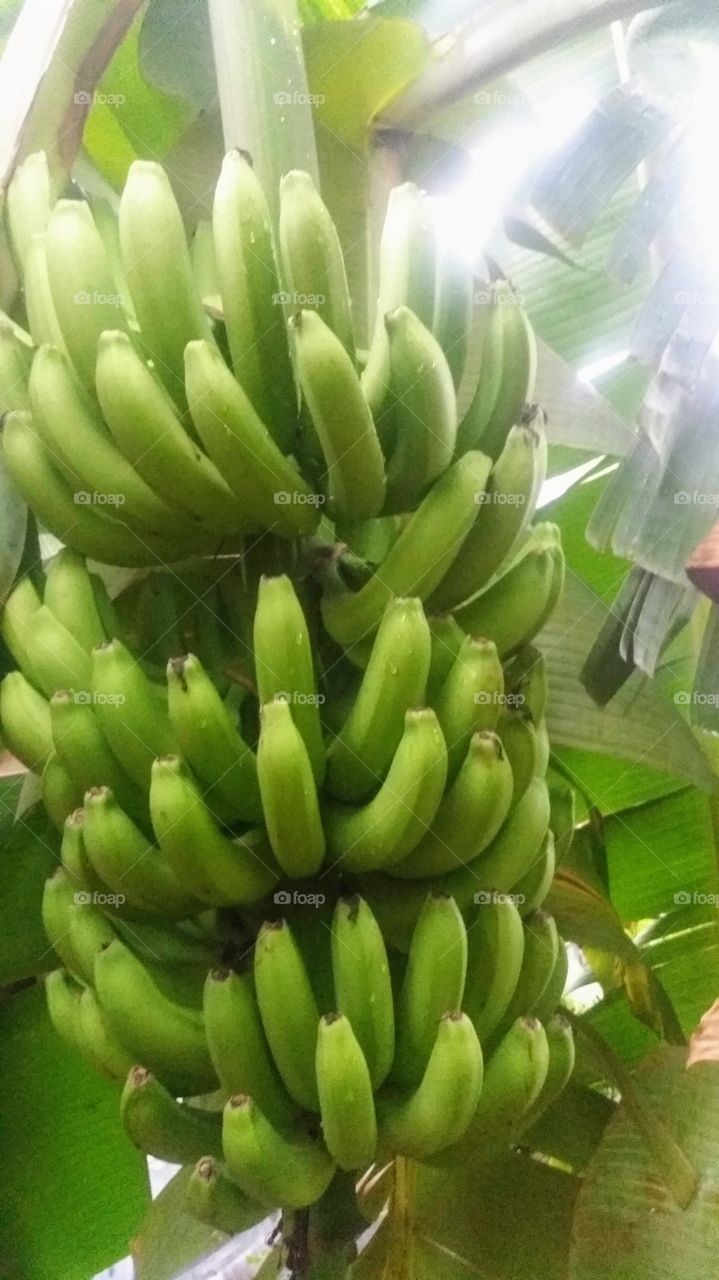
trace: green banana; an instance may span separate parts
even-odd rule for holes
[[[43,233],[46,229],[54,196],[53,183],[50,176],[46,153],[40,150],[27,156],[14,170],[7,190],[6,201],[6,213],[14,259],[19,275],[23,274],[26,257],[33,235]]]
[[[243,836],[230,839],[222,833],[179,757],[173,755],[159,757],[152,766],[150,789],[150,811],[153,828],[161,849],[181,886],[199,900],[215,906],[253,903],[264,897],[277,882],[277,874],[267,837],[262,829],[250,829]]]
[[[509,1028],[485,1064],[484,1077],[478,1107],[459,1147],[446,1153],[449,1158],[460,1159],[465,1152],[476,1151],[479,1144],[508,1141],[519,1126],[522,1118],[538,1097],[547,1077],[549,1062],[549,1052],[545,1030],[536,1018],[525,1016],[517,1019]]]
[[[319,1012],[302,956],[286,920],[264,923],[255,942],[254,965],[255,988],[263,1026],[277,1069],[290,1095],[302,1108],[318,1111],[319,1101],[315,1070],[315,1058]]]
[[[424,601],[446,572],[477,515],[476,494],[484,489],[491,462],[483,454],[469,453],[455,463],[437,480],[407,523],[382,563],[366,585],[354,593],[347,591],[325,594],[322,604],[323,619],[328,632],[339,644],[348,649],[375,631],[392,596],[417,596]]]
[[[78,1033],[80,1047],[86,1058],[98,1071],[119,1082],[123,1081],[133,1064],[132,1059],[113,1032],[101,1009],[93,988],[86,985],[81,994]]]
[[[61,849],[61,862],[69,881],[75,890],[91,895],[105,893],[109,890],[96,874],[87,856],[84,844],[84,832],[85,812],[83,808],[79,808],[68,814],[63,827]]]
[[[406,712],[404,733],[396,750],[385,779],[376,795],[362,807],[353,809],[332,804],[325,807],[324,816],[328,851],[345,872],[370,871],[399,862],[415,848],[435,817],[440,804],[446,780],[447,764],[445,743],[434,712],[427,709]]]
[[[517,899],[523,917],[542,905],[552,884],[556,865],[554,836],[550,828],[546,835],[545,839],[534,863],[520,880],[515,885],[513,891]]]
[[[470,877],[474,879],[476,889],[496,890],[505,893],[510,892],[533,865],[547,833],[549,818],[549,799],[547,787],[543,777],[534,777],[519,801],[512,807],[504,824],[488,848],[470,865]]]
[[[539,772],[539,747],[536,730],[531,715],[525,708],[509,702],[502,709],[496,729],[512,768],[513,784],[513,804],[517,803],[526,790],[532,778]],[[509,694],[508,699],[515,695]]]
[[[129,566],[142,566],[159,562],[164,565],[180,559],[187,551],[182,542],[173,542],[169,533],[166,540],[145,529],[140,536],[128,526],[79,501],[77,495],[52,463],[49,453],[34,428],[29,414],[14,412],[5,417],[2,435],[3,455],[9,474],[42,525],[62,541],[83,553],[106,564]],[[193,550],[197,552],[202,548],[196,543]]]
[[[395,400],[393,415],[396,438],[387,467],[385,511],[391,513],[412,510],[430,486],[450,465],[454,454],[457,423],[456,399],[451,372],[441,347],[434,336],[407,307],[401,307],[384,317],[389,339],[390,369],[390,388]]]
[[[151,912],[161,913],[179,920],[198,911],[201,905],[180,884],[160,851],[150,844],[117,802],[108,786],[94,786],[86,792],[84,799],[85,818],[84,843],[88,858],[97,875],[117,894],[124,894],[129,901]]]
[[[91,687],[91,661],[88,653],[78,642],[75,637],[53,614],[47,604],[43,604],[33,614],[31,628],[25,638],[32,669],[36,676],[42,692],[49,698],[59,688],[70,686],[79,691],[88,691]]]
[[[433,1047],[420,1084],[409,1097],[377,1097],[379,1144],[382,1150],[421,1160],[457,1142],[466,1131],[475,1114],[482,1087],[483,1066],[481,1046],[470,1020],[465,1014],[457,1011],[444,1013],[439,1022]]]
[[[370,410],[364,398],[359,378],[347,350],[338,336],[319,314],[311,310],[299,310],[291,320],[298,378],[322,451],[330,516],[361,521],[379,515],[385,501],[385,476],[384,459]]]
[[[465,367],[473,318],[474,294],[473,272],[466,260],[450,246],[445,244],[442,248],[438,266],[437,287],[432,324],[432,330],[449,364],[455,388],[459,387]]]
[[[529,422],[512,428],[503,449],[490,474],[486,489],[481,496],[481,511],[451,567],[428,602],[428,608],[440,611],[452,609],[478,593],[494,575],[511,552],[529,523],[534,509],[534,497],[545,475],[547,448],[545,434]]]
[[[143,529],[166,534],[177,526],[177,518],[170,506],[157,496],[108,435],[98,413],[75,380],[68,359],[56,347],[43,346],[35,353],[29,385],[34,426],[54,461],[80,493],[75,500],[100,503],[119,518],[137,523]]]
[[[492,640],[466,636],[445,681],[432,703],[447,744],[448,764],[448,779],[453,780],[465,758],[470,740],[475,733],[493,731],[499,718],[504,694],[504,678],[496,647]]]
[[[481,1042],[486,1043],[504,1016],[519,979],[524,951],[524,931],[521,917],[512,895],[486,893],[481,895],[474,918],[468,928],[468,952],[467,975],[463,1000],[463,1008],[470,1018]]]
[[[525,404],[532,400],[536,375],[537,355],[536,342],[532,328],[521,301],[513,290],[505,285],[497,295],[502,315],[502,371],[500,384],[491,410],[479,438],[482,449],[497,459],[504,448],[509,430],[520,421]]]
[[[32,359],[32,349],[23,344],[16,335],[10,322],[4,317],[0,316],[0,414],[16,410],[25,410],[29,407],[28,380]]]
[[[557,863],[561,864],[567,856],[572,842],[576,818],[575,792],[571,785],[561,778],[552,779],[550,790],[550,823],[555,839]]]
[[[64,337],[54,308],[48,275],[46,245],[46,232],[32,235],[25,251],[23,284],[28,327],[35,347],[50,343],[65,351]]]
[[[423,704],[430,667],[431,643],[430,631],[420,600],[397,598],[388,605],[374,640],[369,661],[348,715],[327,749],[327,770],[324,789],[334,799],[349,803],[359,803],[382,781],[402,737],[406,711]]]
[[[150,682],[128,649],[117,638],[95,648],[92,655],[92,683],[84,686],[94,690],[94,709],[107,742],[127,774],[145,791],[148,787],[154,758],[175,750],[176,742],[165,709],[154,694]]]
[[[96,227],[102,239],[113,279],[116,293],[130,329],[136,335],[139,331],[139,325],[130,294],[127,278],[122,265],[118,220],[115,210],[108,201],[102,198],[91,198],[90,202]]]
[[[75,371],[85,389],[94,395],[96,346],[103,330],[125,327],[121,300],[115,293],[115,284],[103,241],[96,227],[89,205],[84,201],[60,199],[54,206],[48,222],[45,242],[48,278],[55,313],[62,332],[65,346]]]
[[[12,671],[6,675],[0,684],[0,720],[3,742],[7,749],[29,769],[37,773],[41,772],[53,750],[53,740],[50,711],[47,700],[35,689],[20,671]]]
[[[388,873],[394,877],[416,879],[438,876],[456,869],[459,864],[471,862],[490,844],[500,829],[509,811],[512,799],[512,775],[510,766],[497,735],[488,733],[477,733],[471,739],[464,761],[456,778],[447,788],[429,829],[405,860],[388,868]]]
[[[454,900],[442,894],[429,894],[426,899],[413,933],[407,966],[397,1004],[396,1047],[392,1073],[392,1080],[401,1086],[414,1087],[421,1081],[434,1046],[439,1020],[445,1012],[461,1007],[467,968],[467,934],[462,917]]]
[[[166,173],[158,163],[139,160],[130,165],[119,208],[119,231],[122,261],[146,352],[152,360],[157,374],[175,401],[182,404],[184,395],[183,352],[189,340],[211,338],[211,325],[197,293],[182,219]]]
[[[235,1235],[249,1229],[265,1216],[266,1209],[245,1195],[236,1184],[229,1179],[211,1157],[204,1157],[197,1162],[186,1185],[186,1205],[192,1215],[208,1225],[228,1235]]]
[[[483,634],[493,639],[501,656],[505,657],[532,639],[541,629],[557,603],[563,587],[564,565],[558,526],[546,523],[536,526],[516,561],[478,596],[455,611],[455,620],[469,634]]]
[[[186,657],[170,659],[167,666],[169,718],[184,757],[202,784],[208,788],[207,800],[210,807],[218,807],[222,817],[231,820],[258,821],[263,816],[257,777],[257,764],[254,754],[242,737],[218,691],[197,657],[189,653]]]
[[[544,1082],[537,1096],[522,1116],[522,1127],[525,1131],[546,1111],[559,1096],[569,1081],[574,1070],[575,1058],[575,1048],[571,1025],[562,1015],[556,1015],[547,1024],[545,1028],[549,1055],[548,1069]]]
[[[41,792],[44,805],[49,817],[58,830],[62,830],[67,815],[80,805],[82,797],[80,790],[75,784],[55,752],[46,760],[41,777]]]
[[[427,680],[426,700],[429,705],[433,705],[452,667],[465,640],[465,634],[455,621],[451,614],[427,616],[431,637],[431,653],[430,668]]]
[[[522,966],[515,990],[503,1019],[503,1024],[510,1025],[523,1014],[533,1013],[555,970],[560,950],[564,949],[553,917],[541,909],[536,909],[524,918],[525,941]]]
[[[96,377],[97,393],[106,422],[118,448],[156,494],[184,512],[200,534],[237,534],[247,527],[247,516],[214,464],[191,438],[182,426],[170,397],[135,350],[127,334],[116,330],[103,333],[98,343]]]
[[[566,946],[560,937],[555,964],[547,982],[541,994],[534,1002],[532,1012],[546,1025],[556,1012],[562,999],[567,981],[568,969],[568,955]]]
[[[89,693],[74,694],[67,690],[57,690],[50,700],[49,708],[52,737],[59,759],[83,795],[92,787],[102,785],[111,787],[122,807],[126,809],[145,827],[148,823],[148,809],[146,797],[140,789],[123,771],[107,742],[91,704]]]
[[[282,536],[293,537],[314,532],[319,522],[317,498],[291,458],[285,456],[218,352],[208,342],[194,341],[188,344],[185,353],[185,381],[190,412],[199,437],[213,462],[205,461],[222,476],[233,492],[237,508],[250,528],[267,528]]]
[[[213,969],[208,973],[204,989],[203,1006],[207,1042],[214,1067],[223,1089],[229,1093],[248,1092],[256,1099],[264,1114],[275,1123],[284,1126],[296,1117],[298,1109],[285,1088],[273,1060],[263,1028],[251,973],[238,974],[228,969]]]
[[[528,709],[536,725],[545,718],[548,699],[548,688],[546,670],[546,662],[544,656],[535,646],[528,644],[516,653],[507,668],[507,684],[514,696],[515,703]]]
[[[99,1005],[122,1044],[176,1096],[194,1096],[212,1091],[218,1085],[207,1048],[201,1015],[168,999],[161,991],[146,968],[118,938],[96,956],[94,971],[94,983]]]
[[[348,1019],[366,1060],[373,1088],[378,1089],[389,1073],[394,1058],[395,1044],[395,1028],[392,986],[387,953],[381,930],[368,904],[359,895],[351,898],[340,898],[335,909],[332,924],[332,967],[337,1007]]]
[[[265,822],[272,851],[283,870],[291,877],[311,876],[321,868],[325,853],[325,840],[316,786],[308,753],[288,703],[279,698],[264,704],[261,711],[261,724],[257,755],[257,771]]]
[[[212,222],[208,219],[201,218],[195,226],[190,245],[190,257],[196,289],[204,308],[212,314],[212,305],[218,298],[220,293],[216,254]],[[222,309],[224,314],[226,309],[223,303]]]
[[[33,685],[38,685],[39,681],[28,658],[27,647],[28,636],[32,633],[33,618],[42,604],[42,600],[30,577],[24,576],[17,581],[6,598],[0,617],[0,629],[4,641],[14,661]]]
[[[133,1144],[143,1152],[170,1163],[190,1164],[201,1158],[202,1153],[222,1158],[222,1125],[219,1113],[178,1102],[166,1088],[144,1066],[132,1066],[128,1073],[120,1100],[120,1115],[125,1131]]]
[[[55,1032],[73,1049],[80,1050],[79,1031],[80,999],[82,988],[66,969],[59,968],[51,971],[45,975],[44,982],[48,1016]]]
[[[67,548],[62,548],[52,560],[46,571],[44,602],[59,621],[70,631],[81,646],[88,652],[97,645],[106,641],[107,636],[97,608],[90,578],[84,558]]]
[[[44,929],[51,944],[67,969],[87,982],[92,982],[95,953],[116,937],[113,928],[98,908],[88,901],[89,895],[84,891],[76,891],[72,879],[60,866],[45,883],[42,902],[42,916]],[[85,924],[72,915],[73,910],[83,912]]]
[[[309,1205],[322,1196],[333,1178],[336,1167],[321,1141],[298,1127],[292,1131],[280,1131],[265,1117],[252,1099],[245,1095],[234,1095],[226,1105],[223,1116],[223,1144],[224,1154],[231,1177],[247,1195],[268,1208],[296,1209]]]
[[[285,175],[280,183],[279,245],[285,286],[290,292],[289,305],[294,308],[311,306],[336,336],[351,356],[354,351],[351,310],[343,253],[334,223],[309,174],[296,170]]]
[[[494,282],[474,300],[479,308],[477,328],[480,346],[480,365],[478,378],[471,401],[458,425],[457,438],[457,453],[461,455],[468,450],[477,448],[480,444],[487,425],[491,418],[500,390],[503,372],[504,338],[504,311],[500,301],[502,285]]]
[[[297,416],[297,397],[289,354],[288,338],[284,319],[270,213],[262,187],[250,163],[242,152],[233,149],[225,157],[215,190],[212,227],[220,292],[222,299],[225,326],[235,376],[259,416],[267,425],[280,448],[286,450],[291,443],[292,429]]]
[[[326,762],[319,707],[324,699],[318,695],[310,635],[302,606],[290,578],[285,575],[273,577],[263,576],[260,581],[253,628],[253,645],[258,695],[261,704],[270,704],[277,698],[289,702],[292,718],[303,739],[315,779],[319,785],[324,777]]]
[[[341,1168],[348,1171],[367,1169],[374,1159],[377,1140],[377,1128],[372,1084],[366,1060],[348,1017],[341,1013],[332,1013],[321,1017],[317,1036],[316,1071],[323,1136],[329,1153]]]

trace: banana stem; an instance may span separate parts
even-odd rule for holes
[[[412,1280],[414,1273],[415,1205],[416,1164],[408,1159],[397,1156],[394,1163],[394,1183],[388,1218],[388,1243],[383,1280]]]

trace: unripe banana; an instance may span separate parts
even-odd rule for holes
[[[134,1066],[129,1070],[120,1101],[120,1116],[127,1135],[138,1149],[158,1159],[178,1164],[190,1164],[201,1158],[201,1152],[222,1158],[222,1128],[221,1117],[218,1113],[179,1103],[146,1067]]]
[[[292,537],[313,532],[320,519],[315,495],[291,459],[285,456],[218,352],[207,342],[196,341],[188,344],[185,353],[185,373],[187,396],[192,419],[205,449],[234,494],[237,507],[251,528],[270,528],[279,535]]]
[[[102,239],[115,286],[115,291],[132,333],[139,333],[139,326],[122,262],[117,214],[109,202],[102,198],[91,198],[90,202],[96,227]]]
[[[121,301],[115,294],[115,285],[103,241],[96,227],[89,205],[84,201],[60,199],[54,206],[48,222],[45,241],[48,277],[55,313],[63,335],[65,346],[75,371],[85,389],[94,395],[96,347],[103,330],[125,327]]]
[[[493,731],[499,718],[503,698],[504,682],[502,667],[493,641],[478,637],[466,636],[443,686],[432,703],[447,744],[448,764],[448,779],[453,780],[466,756],[470,740],[475,733]]]
[[[95,691],[95,712],[107,741],[123,768],[142,789],[147,790],[154,758],[175,750],[175,738],[165,710],[153,692],[150,682],[127,648],[116,638],[98,647],[92,653],[92,683],[84,686]]]
[[[429,829],[409,856],[402,862],[390,867],[389,874],[400,878],[417,879],[439,876],[473,860],[487,847],[497,834],[509,811],[512,799],[512,775],[510,766],[497,735],[479,732],[472,737],[464,761],[456,778],[447,788]]]
[[[134,782],[125,774],[108,744],[89,700],[89,694],[76,695],[66,690],[58,690],[51,697],[49,707],[53,740],[59,759],[83,796],[91,787],[105,785],[111,787],[121,805],[147,828],[148,822],[148,809],[146,796]]]
[[[150,844],[117,802],[111,790],[105,786],[95,786],[86,792],[84,799],[85,818],[84,843],[88,857],[97,875],[117,894],[124,894],[129,901],[151,912],[162,913],[171,918],[181,919],[198,911],[201,905],[180,884],[160,851]]]
[[[253,645],[258,696],[261,704],[272,703],[276,698],[289,701],[292,718],[303,739],[315,779],[319,785],[324,777],[326,762],[320,715],[320,699],[318,695],[311,642],[305,615],[291,579],[285,575],[261,578],[253,627]]]
[[[430,668],[427,680],[427,689],[426,700],[429,705],[433,705],[456,659],[462,645],[465,641],[465,634],[455,621],[452,614],[428,615],[428,621],[431,637],[431,655]]]
[[[516,294],[505,285],[504,290],[497,295],[503,318],[502,371],[500,383],[493,406],[480,437],[481,447],[495,459],[502,453],[510,428],[520,421],[524,405],[532,400],[536,375],[537,355],[536,342],[532,328],[524,308]]]
[[[285,285],[292,295],[291,305],[313,306],[317,313],[352,356],[354,351],[351,310],[343,253],[334,223],[309,174],[301,171],[291,171],[281,179],[280,189],[279,243]]]
[[[324,459],[325,484],[331,515],[353,520],[362,520],[379,515],[385,501],[385,478],[384,459],[371,414],[363,395],[361,385],[350,356],[340,339],[315,311],[301,310],[291,318],[296,364],[301,389],[318,437]]]
[[[407,966],[397,1004],[396,1049],[392,1072],[392,1080],[401,1086],[414,1087],[421,1081],[430,1058],[437,1034],[438,1021],[446,1011],[461,1007],[467,968],[467,934],[463,920],[454,900],[444,895],[430,894],[426,899],[413,933]]]
[[[529,643],[515,654],[507,669],[507,685],[514,695],[516,704],[526,707],[537,725],[544,719],[548,700],[548,689],[545,658],[541,651]]]
[[[218,1086],[207,1048],[201,1015],[168,999],[160,990],[145,967],[122,942],[116,939],[95,958],[94,983],[99,1003],[113,1030],[124,1046],[177,1096],[193,1096],[209,1092]]]
[[[81,792],[75,784],[55,751],[48,758],[44,766],[41,778],[41,790],[43,802],[49,817],[58,830],[62,830],[67,815],[78,807],[82,798]]]
[[[456,622],[470,634],[483,634],[493,639],[501,656],[505,657],[528,642],[541,630],[557,603],[563,587],[564,564],[558,527],[547,523],[536,526],[516,561],[484,591],[455,612]]]
[[[203,1006],[207,1042],[214,1067],[223,1089],[230,1093],[251,1093],[266,1116],[282,1127],[296,1117],[298,1108],[285,1089],[272,1057],[263,1028],[251,973],[238,974],[226,969],[213,969],[208,973],[204,989]]]
[[[532,778],[539,773],[539,747],[536,730],[531,716],[527,710],[512,703],[508,703],[502,709],[496,728],[496,732],[501,740],[512,769],[513,783],[513,806],[517,803],[526,790]]]
[[[394,1058],[395,1044],[395,1030],[392,985],[386,949],[380,928],[369,906],[361,897],[339,899],[335,909],[332,925],[332,967],[337,1007],[348,1018],[366,1060],[373,1089],[379,1088],[388,1075]]]
[[[339,1012],[323,1016],[320,1020],[317,1039],[316,1070],[323,1135],[329,1153],[341,1168],[348,1171],[366,1169],[374,1159],[377,1141],[377,1128],[372,1084],[366,1060],[348,1018]]]
[[[30,682],[35,686],[39,685],[37,675],[33,670],[27,652],[28,637],[32,632],[32,624],[34,616],[42,604],[42,600],[29,576],[24,576],[16,582],[6,599],[0,617],[0,629],[3,639],[15,662]]]
[[[476,889],[496,890],[500,892],[510,892],[533,865],[547,833],[549,818],[549,798],[546,784],[542,778],[534,777],[519,801],[511,810],[503,826],[491,844],[471,866]]]
[[[574,1069],[575,1059],[575,1047],[571,1025],[563,1016],[558,1015],[550,1019],[545,1028],[549,1055],[548,1069],[543,1085],[535,1099],[523,1116],[522,1129],[526,1130],[545,1112],[560,1095],[570,1079]]]
[[[278,1071],[290,1095],[302,1108],[318,1111],[319,1103],[315,1070],[315,1058],[319,1012],[302,956],[288,924],[283,920],[263,924],[255,943],[254,965],[255,988],[263,1026]]]
[[[119,1082],[124,1081],[133,1063],[132,1057],[126,1051],[113,1031],[98,1002],[94,990],[87,985],[81,993],[78,1033],[78,1039],[81,1050],[86,1058],[98,1071]]]
[[[566,946],[560,937],[556,960],[550,976],[541,994],[534,1002],[532,1012],[546,1025],[558,1009],[566,986],[568,971],[568,955]]]
[[[402,307],[386,315],[385,322],[389,337],[390,369],[390,387],[395,400],[393,415],[396,440],[388,463],[385,509],[389,513],[413,510],[433,481],[448,468],[454,455],[457,421],[456,398],[450,369],[440,346],[432,334],[407,307]]]
[[[443,1014],[436,1031],[436,1038],[421,1083],[407,1099],[378,1097],[379,1145],[383,1150],[421,1160],[457,1142],[465,1132],[475,1114],[482,1087],[483,1062],[480,1044],[471,1022],[465,1014],[457,1011]]]
[[[158,495],[187,514],[199,533],[230,534],[241,532],[247,527],[246,513],[213,463],[187,433],[178,418],[171,399],[133,347],[126,334],[116,330],[104,332],[99,341],[96,374],[97,393],[105,419],[116,444],[127,460]]]
[[[186,657],[170,659],[167,667],[169,717],[183,755],[197,777],[208,788],[207,801],[210,806],[219,810],[222,817],[230,820],[257,821],[263,816],[257,777],[257,764],[254,754],[242,737],[218,691],[197,657],[189,653]]]
[[[15,168],[7,190],[6,216],[9,228],[14,260],[19,274],[23,274],[26,256],[33,236],[46,230],[51,207],[55,195],[45,152],[39,151],[29,155]]]
[[[434,712],[428,709],[407,711],[405,718],[405,729],[384,781],[376,795],[362,807],[355,809],[333,805],[325,806],[324,815],[328,851],[346,872],[371,871],[399,862],[415,848],[435,817],[445,787],[447,766],[445,743]]]
[[[481,1094],[475,1115],[456,1154],[458,1158],[466,1151],[476,1150],[479,1144],[508,1140],[539,1095],[547,1076],[549,1063],[549,1053],[545,1031],[541,1023],[533,1016],[519,1017],[511,1026],[486,1062]],[[455,1152],[448,1152],[447,1156],[454,1156]]]
[[[72,1048],[78,1051],[80,1047],[78,1034],[79,1024],[81,987],[66,969],[59,968],[47,973],[44,980],[48,1016],[55,1032]]]
[[[426,599],[444,575],[457,553],[477,514],[476,494],[483,491],[490,465],[489,460],[482,454],[471,452],[454,464],[438,479],[409,520],[384,560],[367,584],[355,593],[347,592],[327,593],[323,599],[322,610],[326,628],[334,639],[345,648],[350,648],[376,629],[392,596],[417,596],[422,600]]]
[[[480,322],[477,327],[481,353],[479,375],[472,399],[458,427],[457,438],[457,453],[461,455],[468,450],[478,448],[497,401],[503,374],[504,334],[504,310],[500,301],[502,284],[494,282],[484,294],[480,303]]]
[[[413,183],[406,183],[390,191],[379,250],[379,288],[374,332],[366,365],[362,375],[363,389],[373,414],[381,409],[388,390],[390,375],[389,344],[384,321],[386,314],[401,306],[407,306],[427,328],[431,328],[435,313],[437,277],[437,239],[428,203],[423,193]],[[380,422],[380,432],[384,439],[384,432]]]
[[[486,1043],[504,1016],[517,984],[521,970],[524,950],[524,931],[521,917],[512,897],[506,894],[483,894],[468,930],[468,963],[463,1005],[482,1043]]]
[[[195,285],[204,308],[208,310],[208,302],[217,300],[220,292],[212,224],[209,219],[201,218],[196,224],[190,243],[190,257]],[[225,310],[223,303],[223,315]]]
[[[183,351],[190,340],[211,338],[211,326],[196,290],[182,218],[165,171],[158,163],[137,160],[130,167],[119,206],[119,232],[123,266],[140,326],[143,344],[159,376],[174,400],[182,405],[184,395]]]
[[[129,566],[172,563],[188,553],[186,544],[172,540],[169,532],[166,540],[145,529],[139,536],[129,526],[104,514],[104,510],[78,503],[77,495],[53,464],[49,454],[34,428],[29,414],[16,412],[6,415],[2,433],[3,455],[9,474],[39,521],[58,538],[77,550],[106,564]],[[193,551],[200,551],[200,546],[195,544]]]
[[[545,777],[549,766],[551,751],[551,747],[546,720],[542,720],[536,725],[537,748],[537,755],[536,774],[541,777]]]
[[[226,1105],[223,1117],[223,1150],[231,1177],[246,1194],[268,1208],[296,1209],[309,1205],[322,1196],[333,1178],[336,1167],[319,1139],[310,1136],[299,1127],[292,1131],[280,1131],[271,1124],[251,1098],[245,1095],[234,1095]]]
[[[87,570],[84,558],[67,548],[62,548],[53,558],[46,572],[44,602],[59,621],[70,631],[81,646],[88,652],[97,645],[103,643],[107,638],[95,601],[90,575]]]
[[[26,643],[32,669],[36,676],[41,689],[49,699],[57,689],[70,686],[77,690],[86,691],[91,688],[91,664],[89,654],[68,630],[44,603],[33,614],[31,631],[27,634]]]
[[[159,534],[168,533],[177,523],[177,518],[170,506],[157,496],[108,435],[100,416],[75,380],[67,357],[55,347],[43,346],[35,353],[29,385],[34,426],[56,464],[65,470],[70,483],[94,497],[107,500],[122,519],[137,522],[140,526]]]
[[[20,671],[14,671],[7,674],[0,684],[0,719],[3,742],[7,749],[29,769],[37,773],[41,772],[54,749],[49,706],[47,700],[34,688]]]
[[[537,909],[527,915],[524,921],[525,940],[522,967],[513,996],[503,1018],[503,1024],[509,1026],[523,1014],[533,1014],[554,972],[559,953],[563,948],[553,917],[541,909]]]
[[[226,1176],[212,1157],[204,1157],[197,1162],[187,1183],[186,1192],[186,1205],[193,1217],[228,1235],[235,1235],[247,1230],[265,1216],[266,1209],[245,1195],[235,1183]]]
[[[571,785],[562,778],[553,779],[550,789],[550,823],[555,840],[557,865],[561,863],[566,857],[572,842],[576,817],[575,793]]]
[[[550,889],[554,876],[556,863],[555,852],[555,843],[552,831],[549,830],[534,863],[514,887],[513,892],[517,898],[521,914],[525,916],[542,905]]]
[[[46,233],[32,234],[25,254],[23,283],[28,326],[35,347],[50,343],[65,351],[63,334],[55,311],[51,293],[47,267]]]
[[[68,814],[63,827],[61,849],[61,858],[62,866],[75,892],[79,891],[90,894],[103,892],[108,889],[97,876],[87,856],[84,846],[84,826],[85,814],[84,809],[79,808]]]
[[[474,296],[474,284],[473,273],[467,261],[451,246],[445,244],[442,248],[438,269],[437,288],[432,324],[432,330],[449,364],[455,388],[459,387],[465,367],[473,316]]]
[[[325,843],[316,785],[308,752],[287,702],[278,699],[264,704],[261,711],[261,724],[257,755],[258,778],[265,822],[272,851],[283,870],[291,877],[311,876],[319,870],[324,859]]]
[[[243,836],[230,839],[222,833],[205,803],[200,792],[177,756],[162,756],[153,763],[150,790],[150,810],[153,828],[163,853],[184,889],[199,899],[212,905],[250,904],[264,897],[278,880],[267,837],[261,829],[250,829]]]
[[[85,901],[87,894],[77,892],[71,879],[61,866],[46,882],[43,891],[42,910],[43,926],[51,944],[67,968],[86,982],[92,982],[94,965],[93,937],[98,939],[97,951],[116,936],[109,923],[98,909]],[[72,911],[76,904],[85,912],[85,920],[90,922],[83,931],[82,923],[72,935]]]
[[[328,748],[325,790],[334,799],[349,803],[359,803],[383,780],[402,735],[406,711],[424,703],[427,680],[430,668],[431,640],[429,627],[420,601],[415,599],[393,599],[385,612],[376,635],[367,667],[347,718]]]
[[[261,419],[265,421],[278,445],[285,451],[290,445],[293,425],[297,416],[297,397],[289,355],[288,339],[280,297],[280,288],[270,213],[262,187],[248,159],[239,150],[232,150],[225,156],[214,196],[212,227],[220,292],[234,375]]]
[[[16,410],[24,410],[29,407],[28,380],[32,359],[32,347],[24,344],[15,333],[12,324],[4,317],[0,317],[0,414]]]
[[[478,593],[499,569],[518,541],[533,515],[535,496],[544,478],[547,452],[546,438],[541,428],[537,429],[533,420],[511,429],[504,447],[490,474],[486,490],[482,495],[481,511],[447,574],[428,602],[429,608],[441,611],[452,609]]]

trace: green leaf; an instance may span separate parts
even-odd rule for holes
[[[118,1115],[118,1087],[93,1073],[57,1036],[47,1018],[43,989],[38,984],[5,1000],[0,1009],[0,1148],[5,1153],[6,1167],[0,1190],[0,1254],[7,1275],[28,1280],[86,1280],[124,1255],[148,1199],[146,1163],[125,1137]]]
[[[192,1173],[192,1168],[184,1168],[178,1172],[151,1203],[139,1228],[133,1234],[132,1253],[136,1271],[136,1280],[174,1280],[180,1271],[201,1256],[210,1252],[229,1238],[226,1234],[204,1224],[187,1212],[185,1205],[186,1185]]]
[[[22,779],[0,780],[0,881],[3,887],[0,897],[0,985],[43,973],[54,967],[57,961],[44,932],[41,915],[41,901],[45,881],[56,869],[59,859],[59,836],[40,805],[14,822],[13,818]]]
[[[717,893],[717,862],[709,803],[706,797],[692,788],[685,788],[669,796],[607,818],[604,827],[612,902],[624,921],[645,919],[669,910],[675,905],[675,895],[680,895],[679,904],[698,894]]]
[[[699,1188],[692,1202],[682,1211],[673,1200],[625,1106],[621,1105],[612,1119],[585,1178],[578,1198],[572,1234],[571,1269],[573,1280],[615,1280],[622,1275],[635,1280],[684,1280],[714,1273],[719,1245],[719,1220],[716,1214],[716,1188],[719,1175],[719,1154],[715,1138],[719,1114],[719,1063],[705,1062],[686,1070],[686,1050],[663,1047],[643,1062],[635,1077],[644,1101],[660,1115],[699,1176]]]

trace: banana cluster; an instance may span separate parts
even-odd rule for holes
[[[501,281],[476,298],[471,272],[438,245],[426,198],[410,183],[392,192],[382,237],[376,324],[368,352],[356,349],[342,253],[332,220],[307,174],[291,173],[282,182],[277,235],[251,165],[232,152],[216,186],[212,224],[200,225],[190,252],[175,199],[159,165],[132,165],[116,219],[104,206],[53,198],[44,157],[30,157],[14,176],[7,208],[30,334],[0,316],[0,400],[6,466],[42,524],[66,544],[43,573],[22,577],[6,600],[0,631],[17,667],[0,684],[0,717],[4,742],[40,778],[44,804],[61,834],[61,866],[44,888],[43,927],[62,966],[47,977],[48,1008],[56,1029],[96,1069],[124,1084],[121,1109],[128,1135],[142,1150],[195,1168],[187,1187],[191,1211],[224,1230],[240,1230],[272,1207],[304,1207],[322,1196],[338,1169],[358,1174],[397,1155],[442,1165],[515,1140],[559,1094],[574,1066],[571,1030],[557,1010],[566,980],[566,949],[543,905],[573,822],[571,794],[548,788],[545,665],[533,643],[562,591],[563,556],[556,526],[532,522],[547,463],[543,413],[533,404],[534,337],[518,297]],[[140,569],[114,600],[86,560]],[[480,375],[457,410],[472,327],[481,347]]]

